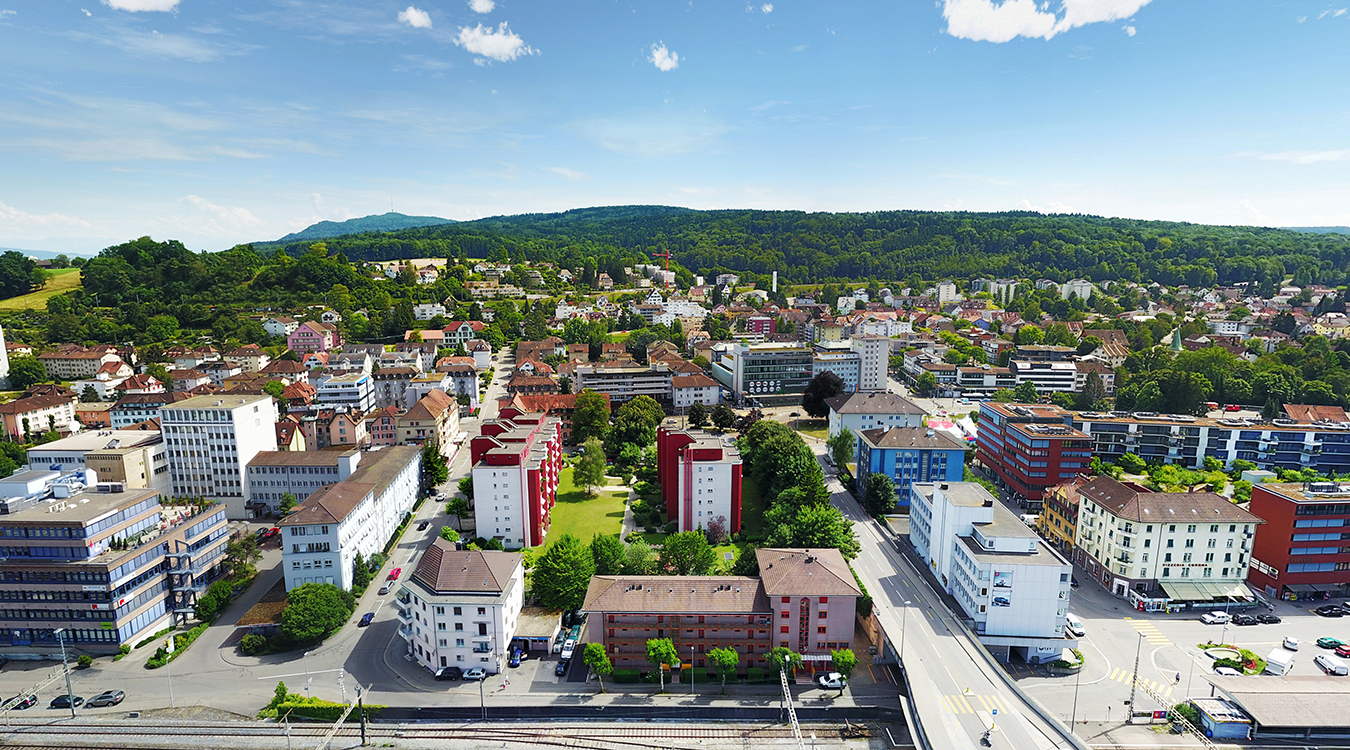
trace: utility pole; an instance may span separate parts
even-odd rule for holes
[[[1071,717],[1071,721],[1069,726],[1072,733],[1076,720],[1076,707],[1078,696],[1079,685],[1081,681],[1081,674],[1084,664],[1080,662],[1080,666],[1078,672],[1076,673],[1074,699]]]
[[[62,664],[67,692],[67,697],[72,719],[76,718],[76,711],[65,644],[64,642],[65,628],[57,628],[54,632],[59,642],[62,654]]]
[[[1139,680],[1138,672],[1141,646],[1143,637],[1141,632],[1137,641],[1136,655],[1133,674],[1131,682],[1131,689],[1129,702],[1129,714],[1127,723],[1132,723],[1133,719],[1136,692],[1136,688]]]
[[[363,705],[363,688],[358,684],[356,691],[357,695],[358,710],[361,734],[361,745],[365,746],[367,741],[366,730],[366,720]]]

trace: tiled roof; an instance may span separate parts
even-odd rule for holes
[[[925,415],[925,411],[915,403],[899,395],[890,393],[848,393],[826,400],[826,404],[834,411],[841,414],[894,414]]]
[[[841,553],[837,549],[825,548],[815,550],[799,549],[762,548],[755,550],[765,591],[768,596],[858,596],[862,593]]]
[[[1100,476],[1079,488],[1079,496],[1095,502],[1114,515],[1125,520],[1148,523],[1233,523],[1259,524],[1265,522],[1220,494],[1208,492],[1173,493],[1142,491],[1106,476]]]
[[[897,449],[904,448],[927,449],[965,450],[965,446],[945,431],[931,430],[924,427],[893,427],[889,429],[881,428],[861,431],[860,435],[871,447]]]
[[[412,577],[435,592],[466,592],[486,594],[500,594],[508,586],[516,570],[522,566],[522,554],[514,552],[479,550],[457,550],[453,542],[438,538],[426,550],[418,562]]]
[[[346,481],[322,487],[309,495],[294,511],[279,522],[278,526],[288,526],[333,523],[339,523],[368,495],[376,490],[376,485]],[[294,454],[298,456],[308,456],[310,452]]]
[[[770,613],[772,606],[758,578],[738,576],[592,576],[582,609],[589,612],[643,613],[650,612],[712,613]]]

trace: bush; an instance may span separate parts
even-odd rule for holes
[[[1201,718],[1198,710],[1188,702],[1184,702],[1175,705],[1171,708],[1170,715],[1183,717],[1198,729],[1201,727]]]
[[[640,682],[640,672],[635,669],[614,669],[611,676],[611,681],[615,683],[622,683],[628,684]]]
[[[243,653],[249,655],[256,655],[261,653],[268,647],[268,639],[262,635],[248,634],[242,637],[240,643],[240,648]]]
[[[692,679],[694,683],[703,684],[707,683],[710,679],[705,668],[696,668],[692,670]],[[686,685],[690,684],[691,674],[691,669],[687,668],[681,670],[680,683]]]
[[[93,656],[86,654],[81,654],[76,661],[79,668],[89,668],[93,662]]]
[[[755,683],[762,683],[766,682],[766,678],[767,670],[762,667],[749,667],[747,670],[747,682],[754,684]]]
[[[293,694],[292,699],[278,705],[275,709],[278,717],[289,715],[290,719],[305,718],[331,723],[337,721],[347,709],[347,705],[315,698],[302,698]],[[364,709],[367,720],[376,719],[384,706],[380,705],[365,704]],[[359,711],[353,710],[347,718],[347,722],[358,722],[360,718]]]
[[[136,644],[135,648],[140,648],[154,642],[162,636],[172,631],[173,627],[165,628],[146,638]]]
[[[676,521],[672,521],[665,524],[663,529],[665,534],[673,534],[677,532],[678,527]]]
[[[862,592],[862,596],[855,598],[855,610],[857,615],[865,619],[872,614],[874,603],[862,581],[850,565],[849,567],[857,585]]]
[[[156,669],[161,667],[175,659],[187,650],[187,649],[208,627],[208,623],[202,623],[188,631],[179,635],[174,638],[175,651],[170,655],[164,646],[159,647],[154,655],[145,664],[146,669]]]

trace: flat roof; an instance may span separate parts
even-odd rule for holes
[[[536,639],[553,638],[561,628],[561,611],[538,606],[527,606],[522,608],[518,616],[515,638],[532,638]]]
[[[86,524],[106,514],[137,503],[162,493],[157,489],[133,489],[119,493],[107,492],[81,492],[69,498],[47,500],[3,517],[3,523],[18,521],[29,523],[43,521]]]
[[[234,393],[197,396],[170,404],[165,404],[162,408],[168,410],[204,409],[230,409],[271,399],[271,395],[263,394],[252,394],[242,395]]]
[[[1263,728],[1342,728],[1350,725],[1350,694],[1339,680],[1319,675],[1292,675],[1279,678],[1227,677],[1207,674],[1206,678],[1222,693],[1235,703]]]
[[[995,507],[999,507],[993,497],[983,486],[973,482],[952,482],[939,485],[932,483],[913,483],[913,488],[923,494],[931,500],[935,488],[941,487],[940,491],[954,505],[964,507],[980,507],[990,503]]]
[[[1015,514],[1000,503],[995,503],[992,522],[978,525],[986,535],[991,536],[1010,538],[1034,538],[1039,536]]]
[[[1350,502],[1350,483],[1332,482],[1321,482],[1319,483],[1262,483],[1254,486],[1263,490],[1297,503],[1323,503]],[[1326,491],[1312,491],[1308,489],[1310,485],[1319,486]],[[1334,492],[1329,490],[1333,485],[1337,488]]]
[[[979,562],[995,564],[1000,563],[1026,565],[1059,566],[1067,567],[1069,563],[1055,553],[1043,542],[1038,540],[1034,552],[1009,552],[989,551],[976,544],[973,537],[958,537],[959,541],[966,546],[969,555]]]
[[[83,452],[108,449],[112,441],[118,441],[118,448],[131,448],[160,441],[162,434],[158,431],[124,430],[101,430],[83,432],[58,440],[29,448],[28,454],[72,451]]]

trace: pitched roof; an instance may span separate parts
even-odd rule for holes
[[[823,596],[860,596],[862,593],[841,553],[837,549],[825,548],[815,550],[774,548],[762,548],[755,550],[765,591],[768,596],[794,595]]]
[[[925,411],[912,401],[893,393],[847,393],[826,400],[826,404],[835,412],[841,414],[896,414],[925,415]]]
[[[1091,500],[1119,518],[1143,523],[1206,523],[1229,522],[1259,524],[1265,522],[1220,494],[1208,492],[1170,493],[1143,491],[1107,476],[1100,476],[1079,488],[1079,496]]]
[[[592,576],[582,609],[592,612],[760,613],[772,612],[772,606],[758,578],[740,576]]]
[[[1350,421],[1350,418],[1342,408],[1334,406],[1285,404],[1283,409],[1288,418],[1306,424],[1320,421],[1343,422]]]
[[[0,405],[0,414],[20,414],[29,413],[41,409],[53,408],[64,404],[71,403],[72,398],[58,395],[40,395],[19,399]]]
[[[418,562],[412,577],[432,590],[438,592],[466,592],[488,594],[499,594],[506,589],[515,573],[523,564],[521,554],[514,552],[474,550],[457,550],[454,543],[438,537],[426,550]]]
[[[672,388],[717,387],[719,383],[706,375],[699,373],[672,377]]]
[[[340,522],[368,495],[376,490],[376,485],[346,481],[322,487],[310,494],[293,512],[279,521],[278,526],[288,526],[333,523]]]
[[[966,446],[946,432],[917,427],[893,427],[889,429],[881,428],[861,431],[860,435],[871,447],[898,449],[903,448],[928,449],[965,450]]]
[[[436,419],[451,407],[457,405],[456,401],[443,391],[439,389],[433,389],[415,403],[401,418],[406,419]]]

